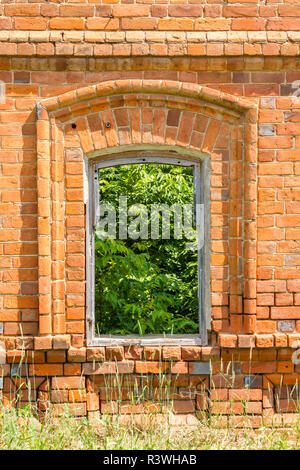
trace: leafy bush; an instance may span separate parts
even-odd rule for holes
[[[95,304],[97,332],[101,334],[149,334],[196,333],[198,329],[197,268],[197,252],[187,249],[186,243],[191,241],[183,235],[182,239],[174,239],[164,240],[161,236],[157,239],[129,239],[124,240],[108,238],[104,240],[95,236]],[[118,210],[119,196],[127,196],[128,207],[134,204],[145,204],[150,215],[150,204],[193,204],[193,172],[191,168],[168,165],[137,164],[114,167],[99,170],[99,184],[100,202],[113,204]],[[174,229],[174,220],[171,220],[171,235]],[[119,225],[119,215],[117,211],[117,234]],[[129,224],[134,217],[128,217]]]

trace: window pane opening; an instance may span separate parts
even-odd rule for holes
[[[199,334],[199,316],[201,302],[201,259],[202,254],[200,227],[203,214],[200,195],[200,166],[188,162],[184,165],[150,163],[146,162],[103,167],[96,164],[94,186],[95,207],[94,212],[94,322],[96,335],[174,335]]]

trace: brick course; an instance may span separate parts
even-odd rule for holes
[[[3,400],[12,400],[19,385],[15,372],[21,362],[19,373],[32,383],[34,398],[42,412],[50,402],[58,415],[63,414],[63,403],[70,403],[73,413],[92,417],[96,413],[131,413],[130,386],[135,383],[142,387],[145,373],[152,382],[152,389],[144,408],[138,403],[133,410],[137,414],[145,410],[161,413],[165,404],[157,392],[157,375],[161,370],[171,378],[174,412],[178,414],[222,413],[223,425],[244,425],[239,415],[246,413],[252,426],[274,422],[278,426],[293,422],[295,407],[287,398],[299,380],[299,366],[291,360],[300,339],[300,125],[300,116],[296,81],[300,79],[299,47],[300,41],[300,10],[289,2],[262,4],[258,2],[221,3],[188,1],[184,2],[105,2],[46,2],[2,3],[0,25],[0,80],[5,83],[5,101],[0,103],[0,277],[0,370],[4,378]],[[201,151],[209,156],[211,163],[211,327],[208,346],[147,346],[105,347],[87,346],[85,336],[85,230],[83,178],[83,155],[109,148],[128,150],[131,144],[180,148],[182,152]],[[115,382],[116,372],[125,380],[120,404]],[[26,386],[19,397],[19,404],[28,401]],[[201,370],[206,370],[211,360],[211,373],[197,374]],[[108,130],[104,126],[106,120],[113,124]]]

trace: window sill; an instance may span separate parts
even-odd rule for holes
[[[101,336],[95,337],[88,341],[87,346],[127,346],[131,345],[150,346],[180,346],[195,345],[199,346],[203,345],[203,341],[199,335],[151,335],[147,336],[129,335],[124,336],[120,335],[113,335],[111,336],[105,335]]]

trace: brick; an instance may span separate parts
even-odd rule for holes
[[[236,346],[237,338],[237,336],[235,335],[224,334],[220,335],[220,345],[223,347],[227,347],[231,348]]]
[[[38,5],[32,4],[26,4],[14,5],[10,4],[12,5],[5,5],[4,11],[5,15],[10,16],[15,16],[20,17],[24,16],[25,17],[29,16],[30,17],[39,16],[39,9]]]
[[[233,30],[239,31],[237,30],[245,31],[259,31],[264,29],[264,20],[262,19],[251,18],[247,19],[241,18],[243,19],[237,18],[239,19],[235,18],[232,21],[232,30]]]
[[[36,17],[30,18],[22,18],[16,17],[15,20],[14,26],[16,30],[46,30],[47,26],[47,19],[41,18],[34,18]]]
[[[271,310],[271,318],[283,320],[284,319],[298,319],[300,314],[300,307],[296,307],[293,306],[289,307],[272,307]]]
[[[82,377],[74,377],[70,376],[70,377],[65,376],[63,377],[55,377],[52,382],[53,389],[56,390],[62,390],[79,389],[83,389],[84,387],[84,378]]]
[[[72,403],[80,403],[86,401],[87,401],[87,395],[85,391],[83,390],[71,390],[68,392],[65,391],[65,393],[68,393],[68,401],[70,401]]]
[[[126,346],[125,349],[125,359],[142,359],[143,352],[143,348],[141,346],[137,346],[133,345],[134,346]]]
[[[256,346],[259,347],[263,348],[268,347],[273,347],[274,341],[273,335],[269,334],[261,334],[256,337]]]
[[[60,351],[52,350],[47,352],[47,362],[52,363],[62,363],[66,362],[66,356],[65,351],[59,350]]]
[[[80,18],[74,18],[70,19],[62,18],[52,18],[54,19],[50,19],[49,24],[50,29],[59,30],[83,30],[84,28],[84,20]],[[23,28],[18,28],[21,29]]]
[[[70,336],[66,335],[56,335],[53,339],[53,348],[56,349],[69,349],[70,347]]]
[[[180,361],[181,357],[181,348],[179,347],[163,347],[163,360]]]
[[[188,362],[178,361],[172,364],[171,365],[171,373],[174,374],[187,374],[189,370],[189,364]]]
[[[205,18],[207,19],[199,19],[195,21],[195,31],[228,31],[230,28],[230,21],[225,19],[211,19]]]
[[[254,17],[258,15],[257,6],[255,5],[227,5],[223,7],[223,16],[232,18],[233,17]]]
[[[186,346],[181,348],[181,355],[183,360],[188,361],[200,359],[201,355],[201,348],[197,346]]]
[[[99,395],[95,393],[88,393],[87,396],[87,410],[90,411],[94,411],[99,410]]]
[[[85,362],[86,358],[86,350],[83,348],[79,349],[69,349],[68,352],[68,361],[73,362]]]
[[[86,17],[93,16],[94,10],[93,6],[81,5],[61,5],[60,8],[60,15],[64,17]]]
[[[197,375],[210,374],[211,368],[210,363],[208,362],[189,362],[189,373],[193,375]]]
[[[122,347],[106,347],[105,349],[106,359],[111,361],[116,360],[122,360],[124,357],[124,348]]]
[[[255,346],[255,337],[252,335],[238,335],[238,344],[239,348],[254,348]]]
[[[113,9],[112,12],[114,17],[147,17],[149,14],[149,6],[147,5],[113,5]],[[91,16],[93,15],[88,15]]]
[[[192,31],[193,29],[193,21],[190,19],[159,19],[158,22],[157,26],[158,30],[167,31],[179,31],[177,30]]]
[[[34,366],[30,365],[29,367],[29,371],[30,375],[43,376],[49,377],[54,376],[54,377],[63,375],[63,366],[60,364],[35,364]]]
[[[288,18],[284,19],[278,18],[272,18],[267,21],[267,25],[266,26],[267,30],[278,31],[288,31],[286,30],[295,31],[299,31],[300,29],[300,20],[298,19],[294,19]]]
[[[155,27],[155,19],[151,18],[139,18],[135,19],[131,18],[122,18],[121,21],[121,25],[122,29],[127,30],[153,30]],[[120,28],[115,28],[118,29]]]
[[[169,367],[169,363],[156,361],[146,362],[136,361],[135,365],[135,369],[137,373],[153,373],[151,374],[163,373],[167,371]]]
[[[144,351],[145,359],[148,361],[152,361],[150,360],[156,361],[160,360],[162,357],[162,348],[158,347],[154,347],[146,346],[144,347]]]
[[[99,394],[107,379],[114,385],[118,374],[142,387],[147,373],[157,386],[159,372],[171,374],[171,386],[177,387],[175,423],[187,423],[191,413],[225,411],[223,425],[244,426],[244,412],[253,413],[249,425],[257,426],[272,415],[277,424],[285,422],[274,407],[274,398],[260,392],[281,383],[293,386],[299,375],[291,360],[292,344],[300,339],[300,227],[300,145],[298,104],[295,100],[293,83],[300,79],[298,62],[300,34],[298,9],[294,4],[221,3],[167,2],[158,4],[115,2],[101,4],[70,2],[65,4],[9,3],[3,4],[0,22],[0,80],[6,82],[6,101],[0,104],[1,172],[0,181],[1,249],[0,269],[1,285],[0,333],[7,350],[2,353],[4,389],[9,389],[10,364],[19,362],[26,353],[29,376],[37,375],[39,379],[58,377],[50,398],[44,382],[40,386],[40,402],[53,398],[55,414],[63,414],[63,403],[71,402],[73,414],[94,414],[100,411]],[[83,173],[83,154],[121,145],[148,144],[188,147],[211,154],[211,288],[212,318],[207,346],[119,346],[114,344],[107,347],[85,346],[85,197]],[[48,97],[47,105],[60,125],[51,127],[51,136],[55,141],[50,166],[48,113],[44,107],[39,109],[38,148],[35,139],[36,102]],[[101,402],[101,412],[143,413],[143,405],[131,406],[126,389],[122,386],[122,399],[127,400],[119,407],[117,394],[112,405]],[[212,406],[207,397],[209,372],[221,389],[211,390]],[[292,410],[281,396],[287,423],[292,422]],[[224,376],[221,361],[237,375]],[[103,122],[111,122],[113,127],[103,133]],[[148,401],[149,409],[162,410],[156,403]],[[251,404],[246,411],[242,401],[249,399]],[[187,94],[182,98],[179,87]]]
[[[175,400],[173,402],[173,409],[174,413],[193,413],[195,409],[195,405],[194,401],[190,400],[185,401]]]
[[[105,349],[102,347],[99,347],[95,348],[87,348],[86,354],[88,356],[86,357],[87,361],[91,362],[95,361],[99,362],[100,361],[104,361],[105,357]]]
[[[84,403],[71,403],[68,405],[69,411],[70,409],[70,414],[77,417],[86,415],[86,404]],[[57,404],[52,406],[54,416],[63,416],[65,413],[65,405],[61,404]]]
[[[174,17],[197,17],[201,16],[202,12],[202,7],[199,5],[170,5],[168,8],[168,12],[169,16]]]
[[[114,362],[92,363],[87,363],[83,364],[83,374],[86,375],[110,374],[118,373],[121,374],[129,374],[133,372],[134,368],[134,361],[124,361],[118,362]]]

